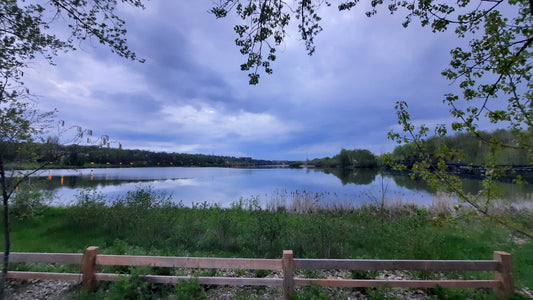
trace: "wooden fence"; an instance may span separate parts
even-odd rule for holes
[[[438,286],[445,288],[491,288],[503,296],[510,296],[514,291],[511,262],[511,255],[505,252],[495,251],[493,260],[370,260],[348,259],[294,259],[292,250],[285,250],[281,259],[210,258],[196,257],[177,257],[110,255],[98,254],[98,247],[88,247],[84,254],[60,253],[10,253],[10,263],[36,263],[77,264],[81,265],[81,273],[63,273],[8,271],[8,278],[19,279],[39,279],[73,281],[81,282],[83,286],[89,289],[95,289],[98,281],[113,281],[123,275],[97,272],[102,265],[139,266],[203,269],[235,269],[274,270],[283,271],[283,278],[248,278],[226,277],[196,277],[199,284],[239,286],[243,285],[281,287],[283,291],[284,299],[289,299],[296,286],[304,286],[313,284],[328,287],[352,287],[431,288]],[[323,269],[367,270],[410,270],[442,272],[447,271],[487,271],[496,273],[494,279],[490,280],[375,280],[343,279],[307,279],[294,277],[295,271],[302,269],[318,270]],[[192,278],[185,276],[172,276],[146,275],[145,279],[152,283],[174,284]],[[1,262],[4,254],[0,253]]]

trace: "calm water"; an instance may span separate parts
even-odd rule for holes
[[[422,182],[413,181],[406,175],[387,173],[364,169],[353,171],[277,168],[257,169],[158,167],[156,168],[123,168],[70,170],[64,169],[43,171],[31,180],[43,182],[45,189],[53,191],[55,196],[51,204],[56,205],[67,205],[75,200],[81,189],[94,188],[105,196],[111,201],[140,186],[150,186],[155,190],[165,192],[172,196],[173,201],[189,206],[195,203],[216,203],[226,208],[239,199],[257,199],[263,205],[274,202],[285,202],[289,204],[296,197],[306,196],[316,198],[323,204],[342,204],[347,203],[357,205],[376,202],[383,197],[389,202],[400,201],[414,203],[421,205],[430,205],[435,194]],[[503,184],[502,193],[505,198],[520,202],[532,203],[533,186],[525,185]],[[471,193],[476,193],[480,188],[481,180],[465,179],[465,184]]]

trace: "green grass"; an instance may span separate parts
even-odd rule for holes
[[[510,231],[487,218],[476,216],[470,213],[456,215],[444,222],[434,222],[430,211],[410,205],[380,209],[370,206],[346,210],[320,210],[305,214],[291,213],[282,208],[275,211],[262,210],[258,206],[240,203],[226,209],[204,204],[190,208],[170,203],[165,195],[146,189],[140,189],[108,206],[104,205],[104,199],[90,192],[80,198],[77,204],[67,208],[47,207],[40,215],[27,219],[12,219],[12,251],[25,252],[80,252],[89,246],[99,246],[102,253],[151,255],[280,258],[284,249],[293,249],[296,258],[434,259],[462,259],[467,260],[492,259],[493,250],[509,251],[513,256],[515,286],[533,288],[533,241],[515,238]],[[450,273],[449,276],[468,276],[475,279],[492,278],[491,273]],[[533,213],[521,214],[521,221],[532,227]],[[422,278],[436,276],[420,272],[415,274]]]
[[[15,252],[78,252],[91,245],[102,245],[105,240],[105,233],[101,232],[97,229],[93,230],[85,230],[81,233],[78,229],[71,226],[67,218],[68,210],[64,208],[53,208],[49,207],[44,211],[42,215],[26,220],[12,220],[11,225],[11,250]],[[2,248],[4,246],[2,233]]]

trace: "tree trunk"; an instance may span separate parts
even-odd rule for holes
[[[2,273],[0,277],[0,300],[4,299],[4,293],[7,275],[9,263],[10,245],[10,236],[8,207],[8,203],[9,197],[7,191],[7,183],[4,166],[3,155],[0,154],[0,182],[2,190],[2,195],[4,214],[4,234],[5,246]]]

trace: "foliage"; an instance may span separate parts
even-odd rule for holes
[[[341,149],[340,153],[336,155],[332,158],[327,157],[319,159],[314,159],[311,161],[309,163],[318,167],[328,168],[332,168],[336,167],[341,168],[375,168],[380,165],[378,160],[373,153],[366,149],[355,149],[353,150]]]
[[[391,14],[402,10],[406,12],[403,26],[407,27],[414,19],[419,19],[421,26],[429,26],[435,32],[444,32],[452,27],[459,38],[470,38],[470,51],[457,47],[451,51],[452,56],[451,67],[442,73],[451,80],[459,80],[466,100],[479,99],[483,101],[480,105],[462,111],[455,103],[460,98],[449,93],[446,98],[457,116],[463,118],[463,126],[475,129],[474,123],[482,113],[486,112],[493,121],[509,121],[514,120],[515,128],[521,128],[521,124],[528,124],[530,118],[522,112],[528,107],[529,92],[523,97],[517,96],[516,91],[526,91],[530,77],[529,53],[528,49],[531,45],[531,3],[525,0],[498,1],[484,1],[460,0],[452,2],[446,1],[406,1],[391,0],[387,1],[370,1],[371,9],[365,13],[369,17],[376,14],[380,6],[385,5]],[[310,55],[315,51],[314,38],[322,29],[319,24],[321,19],[317,12],[321,5],[331,5],[326,1],[282,1],[236,1],[220,0],[211,11],[217,18],[226,17],[229,12],[233,11],[247,24],[234,26],[238,36],[236,43],[242,54],[248,56],[247,62],[241,66],[241,70],[250,71],[250,84],[257,84],[259,78],[258,69],[262,66],[267,74],[273,73],[269,63],[275,60],[276,47],[286,39],[286,29],[293,15],[297,20],[298,29]],[[508,110],[490,109],[488,101],[501,93],[509,96]],[[356,7],[359,1],[344,1],[338,6],[339,10],[348,10]],[[484,81],[475,81],[481,78],[496,78],[496,82]]]
[[[225,166],[223,167],[266,165],[273,165],[277,164],[288,163],[287,161],[276,161],[253,159],[250,157],[238,157],[197,154],[175,153],[155,152],[144,150],[136,150],[117,148],[105,147],[94,145],[79,145],[75,144],[69,145],[53,144],[51,140],[41,143],[36,143],[32,144],[32,153],[21,153],[18,157],[10,156],[6,156],[6,162],[13,163],[23,167],[34,161],[41,163],[47,163],[51,161],[57,162],[57,164],[52,166],[71,167],[128,166],[136,167],[155,166]],[[27,146],[27,143],[7,143],[6,145],[10,150]],[[12,152],[7,151],[8,155]]]
[[[0,176],[4,215],[4,224],[5,252],[0,283],[0,299],[3,299],[4,284],[9,262],[10,243],[9,230],[9,199],[22,180],[13,176],[6,176],[4,156],[7,152],[7,143],[31,143],[37,134],[42,133],[50,121],[54,112],[40,113],[35,110],[29,100],[29,90],[23,86],[24,70],[37,55],[42,55],[49,63],[53,64],[53,57],[60,51],[74,50],[76,42],[88,39],[95,39],[100,43],[108,47],[120,56],[133,60],[137,59],[135,53],[127,48],[125,36],[124,21],[115,14],[117,0],[97,0],[91,1],[65,0],[54,0],[37,3],[30,1],[5,0],[0,2],[0,65]],[[66,32],[56,25],[66,24],[68,35],[64,38],[57,37],[54,31],[61,33]],[[142,7],[141,0],[121,0],[136,7]],[[21,179],[28,177],[32,172],[27,172]],[[53,22],[60,19],[64,22]],[[79,127],[79,135],[83,132]],[[44,167],[42,163],[37,169]]]
[[[371,299],[382,300],[399,300],[402,298],[401,297],[392,293],[392,288],[381,287],[379,288],[368,289],[367,292],[369,296]]]
[[[352,279],[374,279],[378,276],[378,272],[376,271],[357,270],[351,270]]]
[[[267,74],[272,74],[271,62],[276,61],[276,48],[285,40],[287,27],[293,13],[298,22],[298,31],[305,42],[307,53],[311,55],[315,52],[314,38],[322,29],[318,22],[322,19],[317,13],[317,8],[322,4],[330,5],[327,1],[322,0],[308,1],[294,1],[293,6],[282,0],[268,1],[257,0],[249,1],[244,1],[221,0],[210,11],[218,18],[226,17],[229,12],[233,10],[245,23],[234,27],[237,36],[235,43],[240,49],[241,54],[247,56],[247,61],[241,65],[241,70],[249,72],[249,83],[253,85],[258,84],[260,76],[259,71],[261,67]]]
[[[175,294],[170,299],[183,300],[199,300],[207,298],[204,291],[202,287],[198,283],[198,281],[195,277],[191,279],[186,281],[184,280],[180,281],[175,287]]]
[[[105,299],[110,300],[127,299],[131,300],[154,299],[196,300],[206,299],[206,293],[195,277],[188,280],[181,280],[174,287],[163,284],[155,284],[147,282],[144,276],[150,274],[154,274],[152,269],[145,267],[127,267],[121,274],[116,281],[109,283],[99,283],[99,289],[95,292],[88,292],[82,289],[79,295],[81,299]]]
[[[147,273],[143,273],[141,269],[135,268],[130,268],[130,273],[126,276],[121,276],[115,281],[111,283],[106,291],[106,295],[105,299],[115,300],[124,299],[133,300],[152,299],[151,291],[149,287],[150,286],[142,276]]]
[[[457,132],[453,135],[439,136],[429,136],[425,142],[425,150],[430,156],[438,149],[440,145],[444,145],[450,149],[457,149],[457,153],[449,157],[446,161],[448,163],[456,163],[483,166],[491,162],[491,157],[501,165],[528,165],[531,161],[527,150],[507,147],[498,147],[485,143],[476,136],[470,133]],[[410,167],[420,158],[417,155],[417,144],[410,142],[396,146],[392,154],[392,159]],[[479,134],[482,139],[486,139],[495,138],[503,143],[510,144],[515,139],[515,135],[511,130],[499,129],[491,132],[480,131]]]
[[[380,171],[378,168],[374,168],[365,170],[352,169],[342,168],[335,168],[333,169],[326,169],[323,171],[327,174],[331,174],[330,173],[334,175],[340,179],[343,185],[345,185],[349,183],[353,183],[357,185],[367,185],[371,183],[375,180],[376,176]]]
[[[271,258],[279,256],[279,250],[282,242],[279,237],[284,235],[287,224],[287,219],[286,212],[281,211],[277,212],[264,212],[261,210],[256,210],[253,215],[254,219],[253,226],[253,234],[258,237],[254,250],[257,252],[262,251],[265,253],[265,257]]]
[[[168,226],[173,223],[175,216],[171,215],[168,209],[180,206],[170,202],[170,196],[164,193],[155,191],[149,186],[139,186],[137,190],[128,193],[123,197],[110,202],[108,206],[107,200],[101,195],[90,189],[79,193],[77,202],[68,207],[69,213],[69,222],[77,228],[88,226],[95,226],[99,225],[103,230],[117,233],[116,238],[121,239],[128,235],[130,241],[145,247],[156,246],[168,239],[172,234],[172,227]]]
[[[19,97],[16,90],[11,92],[7,90],[9,81],[6,79],[0,87],[0,172],[4,206],[7,206],[9,199],[15,191],[18,186],[30,175],[37,171],[29,172],[15,176],[14,171],[6,168],[7,158],[11,161],[18,161],[21,157],[34,158],[29,154],[33,150],[32,143],[36,135],[43,133],[50,124],[53,112],[45,113],[40,113],[32,107],[32,103],[27,101],[24,97]],[[26,143],[23,145],[13,146],[22,141]]]
[[[94,226],[98,224],[107,211],[105,197],[94,189],[83,189],[76,196],[77,199],[75,203],[69,207],[68,221],[77,228],[80,228],[86,226]]]
[[[477,299],[482,300],[480,299],[488,300],[492,299],[496,300],[501,298],[494,294],[495,293],[490,293],[486,291],[480,290],[466,291],[458,289],[447,289],[439,287],[432,289],[432,293],[435,297],[435,299],[444,300],[451,300],[456,299],[458,300],[467,298],[470,299]]]
[[[367,205],[357,209],[332,211],[316,209],[299,214],[279,209],[275,212],[259,209],[247,210],[237,207],[225,209],[215,206],[200,206],[188,208],[179,205],[159,204],[165,202],[159,200],[143,202],[148,204],[139,205],[143,200],[133,199],[126,201],[119,198],[121,205],[116,205],[109,201],[109,206],[82,206],[89,217],[85,220],[69,217],[79,211],[78,204],[67,208],[67,226],[76,230],[86,221],[91,229],[109,236],[110,246],[118,238],[127,243],[149,249],[178,249],[187,253],[196,252],[240,253],[245,256],[268,257],[278,257],[283,249],[293,249],[299,255],[310,257],[345,257],[357,249],[381,258],[394,257],[441,258],[450,257],[447,251],[453,252],[492,251],[491,249],[480,250],[478,246],[467,243],[468,239],[450,241],[432,232],[433,220],[425,209],[409,206],[392,207]],[[161,197],[147,189],[132,194],[141,198],[150,196]],[[525,226],[531,227],[530,212],[521,216]],[[94,222],[93,216],[98,216],[98,222]],[[445,223],[438,226],[455,226]],[[375,250],[372,245],[381,245]],[[423,227],[430,231],[420,231]],[[469,219],[475,217],[467,214]],[[257,241],[249,244],[250,240]]]
[[[444,125],[438,126],[435,130],[435,134],[438,138],[439,144],[435,145],[430,145],[428,137],[429,128],[423,125],[417,128],[412,124],[410,115],[407,109],[407,103],[401,101],[396,104],[398,119],[398,123],[403,129],[404,135],[391,131],[388,136],[399,143],[411,143],[414,147],[416,160],[411,166],[412,178],[421,178],[436,188],[444,189],[455,194],[460,200],[474,208],[477,212],[494,219],[502,224],[527,237],[533,238],[533,234],[529,228],[510,222],[505,221],[494,215],[492,210],[494,206],[493,200],[497,197],[497,192],[499,187],[496,180],[505,174],[505,168],[496,164],[494,152],[493,150],[488,157],[488,161],[485,165],[485,171],[483,181],[483,188],[478,196],[473,196],[466,193],[458,175],[448,172],[448,167],[447,162],[451,161],[453,157],[460,157],[461,153],[456,149],[450,148],[444,143],[447,130]],[[397,164],[395,167],[400,170],[407,170],[406,164]],[[493,147],[502,146],[493,143]]]
[[[7,273],[9,261],[10,236],[9,233],[9,201],[17,188],[27,177],[42,167],[42,166],[31,172],[27,172],[21,176],[14,176],[13,170],[7,174],[4,156],[7,152],[10,143],[24,141],[28,143],[32,142],[35,135],[42,133],[53,112],[41,114],[37,112],[25,98],[24,92],[20,93],[20,87],[14,84],[12,80],[18,81],[18,76],[16,66],[11,66],[9,61],[6,63],[3,59],[10,54],[4,54],[4,48],[2,48],[2,55],[0,55],[0,98],[0,187],[2,195],[3,218],[4,222],[3,224],[5,244],[4,255],[2,265],[2,274],[0,278],[0,299],[3,299],[5,280]],[[21,147],[16,149],[15,155],[9,154],[15,158],[23,151],[30,147]],[[18,202],[19,213],[24,213],[20,202]],[[7,39],[3,39],[1,43],[5,44]],[[4,0],[0,5],[1,6],[6,4]]]
[[[320,158],[316,158],[308,162],[308,164],[322,168],[336,168],[340,166],[340,161],[338,160],[339,156],[334,156],[333,158],[329,157]]]
[[[1,46],[3,53],[0,62],[0,69],[3,78],[18,80],[24,75],[21,68],[40,54],[51,62],[53,57],[60,51],[75,50],[75,41],[80,40],[95,39],[100,43],[108,47],[114,52],[123,57],[134,60],[138,58],[126,45],[124,22],[116,13],[117,0],[77,1],[73,0],[63,1],[49,1],[39,4],[9,0],[0,2],[0,20],[4,25],[0,31],[2,37]],[[66,38],[61,38],[56,35],[52,23],[61,17],[71,34]],[[142,7],[142,2],[138,0],[125,0],[121,1],[136,7]]]
[[[10,209],[10,214],[19,219],[29,219],[41,215],[46,207],[46,203],[51,197],[51,193],[46,191],[33,189],[26,187],[22,189],[17,191],[11,202]]]
[[[322,300],[339,299],[341,298],[334,297],[333,299],[327,288],[322,287],[317,285],[309,285],[311,286],[306,286],[301,289],[301,291],[292,295],[292,298],[296,300]]]
[[[415,147],[399,148],[395,155],[412,162],[413,176],[424,179],[433,186],[453,191],[460,198],[481,213],[489,215],[495,180],[505,172],[500,166],[504,157],[494,155],[499,148],[524,149],[530,158],[533,154],[531,139],[533,131],[533,94],[531,50],[533,46],[533,0],[496,0],[492,1],[474,0],[442,1],[438,0],[412,1],[389,0],[385,1],[370,1],[371,9],[365,13],[369,17],[375,15],[383,5],[391,13],[405,12],[405,19],[402,24],[406,27],[417,19],[422,27],[429,26],[433,32],[453,31],[457,35],[460,46],[450,50],[451,57],[450,66],[441,72],[451,83],[457,83],[460,93],[446,93],[443,101],[448,104],[453,121],[450,126],[453,131],[468,132],[490,146],[489,159],[485,162],[486,176],[484,182],[485,190],[478,199],[470,197],[465,193],[457,177],[446,173],[446,162],[461,156],[461,152],[441,142],[449,130],[444,124],[435,128],[435,135],[442,139],[434,145],[428,137],[429,128],[425,126],[416,129],[410,118],[405,101],[399,101],[396,107],[403,134],[392,132],[388,136],[400,144],[412,143]],[[258,84],[258,68],[263,66],[266,73],[273,73],[269,63],[275,59],[276,47],[286,38],[285,31],[293,14],[301,21],[300,32],[310,55],[314,52],[313,38],[321,31],[317,10],[320,5],[328,2],[317,0],[287,2],[255,0],[251,1],[221,0],[211,11],[217,17],[224,17],[232,10],[248,24],[234,26],[238,36],[236,42],[243,55],[248,55],[248,62],[240,69],[250,71],[250,84]],[[496,126],[510,128],[512,137],[505,139],[483,133],[480,128],[486,123],[492,123]],[[338,6],[339,10],[351,10],[361,1],[344,1]],[[341,152],[336,163],[344,167],[351,162],[346,152]],[[533,237],[533,233],[528,233],[511,224],[507,224],[528,237]]]
[[[84,226],[82,220],[70,217],[74,207],[46,209],[41,217],[13,221],[14,251],[51,252],[79,252],[91,245],[100,245],[102,253],[144,255],[197,256],[279,258],[284,249],[292,249],[298,258],[323,258],[402,259],[491,259],[494,249],[513,253],[513,269],[517,287],[527,287],[533,284],[532,242],[513,238],[510,230],[488,219],[479,217],[466,209],[450,212],[449,221],[436,224],[433,219],[433,213],[427,208],[405,205],[378,207],[368,205],[348,210],[317,210],[299,214],[288,210],[275,212],[260,209],[224,208],[206,205],[198,205],[191,208],[175,205],[162,207],[154,204],[159,201],[144,201],[149,190],[145,188],[143,192],[134,193],[142,199],[124,201],[124,209],[138,210],[130,213],[135,219],[118,226],[115,219],[125,213],[115,214],[112,200],[107,201],[108,205],[85,206],[88,215],[99,216],[98,222],[87,218],[88,224]],[[531,211],[514,212],[518,214],[526,226],[533,228]],[[176,291],[165,291],[151,285],[146,295],[177,293]],[[350,275],[360,278],[371,278],[377,275],[373,272],[358,272]],[[230,229],[220,229],[219,218],[231,220]],[[460,273],[446,274],[450,279],[469,275]],[[481,273],[477,279],[492,279],[492,274]],[[218,230],[223,230],[228,242],[221,241]],[[149,274],[161,274],[161,267],[149,270]],[[152,234],[158,230],[164,230],[166,237]],[[129,289],[126,281],[120,288],[134,292],[134,288]],[[129,268],[111,270],[129,273]],[[110,287],[103,287],[102,298]],[[182,291],[196,288],[181,286]],[[98,194],[88,194],[98,200]],[[265,225],[265,230],[261,229],[258,225]],[[503,213],[502,218],[510,218]],[[142,290],[144,282],[139,282]]]

